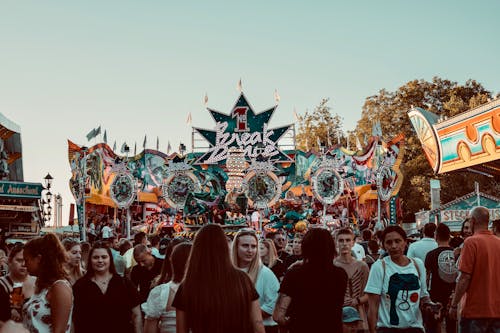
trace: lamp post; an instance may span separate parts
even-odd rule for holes
[[[50,190],[52,185],[53,177],[52,177],[49,172],[44,178],[44,189],[43,189],[45,192],[42,199],[40,203],[41,205],[41,215],[43,223],[43,226],[47,225],[50,220],[51,220],[52,214],[52,208],[51,204],[52,194]]]
[[[87,156],[88,148],[82,145],[81,150],[83,155],[80,161],[80,168],[81,172],[79,180],[78,178],[79,184],[79,199],[81,207],[81,215],[82,220],[79,224],[80,238],[83,241],[87,241],[87,231],[86,229],[87,225],[86,220],[85,203],[86,195],[85,190],[86,192],[87,172]]]

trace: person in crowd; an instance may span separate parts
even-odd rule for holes
[[[258,301],[259,297],[248,274],[234,267],[230,259],[228,242],[223,230],[219,225],[209,224],[202,227],[196,234],[190,256],[188,265],[184,279],[178,289],[172,306],[176,308],[176,324],[178,333],[188,333],[191,329],[191,333],[215,332],[264,333],[261,310]]]
[[[363,229],[361,234],[362,236],[362,240],[359,244],[362,246],[365,251],[365,255],[367,253],[369,253],[368,244],[369,241],[372,240],[373,236],[373,232],[370,229],[366,228],[368,229]]]
[[[29,274],[37,277],[36,282],[35,292],[23,306],[23,324],[30,332],[49,333],[71,332],[71,315],[73,304],[73,297],[71,285],[67,279],[67,274],[65,270],[65,266],[67,259],[67,253],[56,235],[52,233],[48,233],[42,237],[35,238],[26,243],[23,253],[25,264]]]
[[[74,307],[73,320],[75,333],[85,332],[100,333],[110,332],[131,333],[137,333],[142,332],[142,322],[139,296],[135,287],[129,280],[118,275],[115,269],[110,249],[105,242],[96,242],[90,251],[89,266],[85,275],[73,285],[74,297]]]
[[[234,265],[247,273],[254,284],[256,290],[259,295],[259,302],[261,309],[266,333],[277,332],[278,324],[272,318],[273,311],[277,300],[279,287],[279,281],[272,271],[266,266],[262,264],[258,251],[258,239],[255,230],[251,229],[243,229],[238,232],[233,240],[231,256]]]
[[[160,259],[164,259],[165,258],[161,256],[159,252],[159,247],[161,239],[162,238],[158,235],[152,235],[154,236],[150,237],[150,246],[151,252],[153,256]]]
[[[462,223],[460,234],[460,236],[462,240],[458,246],[454,249],[455,260],[458,264],[460,255],[463,246],[464,240],[473,235],[473,229],[470,221],[470,217],[466,217]]]
[[[492,230],[495,235],[495,236],[500,237],[500,219],[497,219],[492,221]]]
[[[498,275],[500,268],[500,239],[488,230],[489,218],[489,212],[487,208],[479,206],[472,209],[470,216],[470,223],[474,233],[464,241],[464,245],[461,253],[459,267],[460,274],[456,285],[455,292],[450,305],[449,313],[451,318],[456,319],[458,304],[462,299],[463,303],[459,325],[461,333],[484,332],[500,332],[500,308],[499,304],[500,286]]]
[[[72,286],[79,279],[83,276],[84,270],[82,267],[82,250],[79,241],[71,238],[67,238],[62,241],[62,243],[66,251],[68,256],[68,260],[65,265],[66,271],[68,275],[68,279]]]
[[[97,237],[96,228],[94,221],[94,218],[89,218],[89,222],[88,226],[87,231],[88,238],[90,243],[94,243]]]
[[[417,258],[424,262],[426,257],[429,252],[437,248],[438,245],[435,239],[436,224],[432,223],[426,223],[423,228],[423,238],[417,241],[410,244],[408,248],[407,256],[411,258]]]
[[[302,254],[304,259],[303,264],[294,266],[286,273],[280,288],[278,300],[273,315],[274,320],[284,326],[288,326],[290,333],[323,332],[336,332],[342,327],[342,307],[347,284],[347,275],[343,269],[338,267],[333,264],[336,253],[334,240],[327,229],[315,228],[307,232],[302,242]],[[304,285],[305,281],[309,281],[305,289]]]
[[[287,237],[286,233],[282,232],[276,232],[269,235],[270,240],[271,238],[274,243],[278,254],[279,259],[283,261],[284,263],[286,259],[289,255],[291,255],[286,252],[287,241]]]
[[[90,253],[91,246],[89,242],[81,242],[80,244],[81,250],[81,254],[82,266],[84,270],[86,270],[88,263],[89,251]]]
[[[407,257],[404,253],[406,246],[406,233],[400,226],[392,225],[385,228],[381,237],[384,249],[388,252],[387,256],[375,262],[372,266],[365,291],[368,295],[369,302],[368,315],[369,329],[370,333],[402,332],[415,333],[423,333],[423,324],[420,306],[435,308],[435,304],[431,301],[427,290],[426,279],[426,271],[423,263],[420,259]]]
[[[355,233],[355,238],[353,243],[352,250],[353,253],[355,258],[358,260],[364,260],[366,256],[366,252],[364,247],[360,244],[360,238]]]
[[[380,254],[379,251],[380,249],[377,241],[372,239],[373,240],[368,241],[368,253],[365,258],[365,262],[366,262],[369,268],[371,268],[372,264],[380,258]]]
[[[142,309],[145,315],[144,333],[176,333],[176,310],[171,306],[180,283],[183,279],[186,265],[192,245],[186,242],[182,242],[174,246],[169,259],[164,261],[164,265],[168,263],[171,267],[172,275],[172,279],[165,283],[160,284],[151,290],[147,302],[142,304]]]
[[[172,264],[170,258],[174,248],[177,245],[188,241],[187,239],[180,237],[176,237],[169,241],[164,253],[165,257],[162,267],[160,275],[153,281],[152,286],[154,287],[168,282],[173,279]]]
[[[346,291],[344,298],[344,307],[354,307],[358,312],[361,320],[357,322],[358,327],[358,331],[366,332],[368,328],[367,316],[365,306],[368,301],[368,297],[364,292],[365,287],[368,279],[369,271],[368,265],[364,261],[358,260],[352,255],[352,248],[354,244],[354,240],[355,236],[351,228],[342,228],[338,232],[335,239],[338,249],[339,256],[335,258],[334,263],[337,266],[345,270],[348,280]]]
[[[8,257],[7,252],[3,251],[5,250],[0,249],[0,277],[6,276],[8,273]]]
[[[284,264],[287,269],[293,264],[298,261],[303,259],[302,258],[302,252],[301,243],[304,236],[303,234],[295,234],[295,235],[292,242],[292,255],[291,255],[286,258],[285,259]]]
[[[259,252],[262,263],[271,269],[280,282],[284,275],[286,270],[286,266],[284,264],[279,258],[273,241],[269,239],[262,239],[259,243]]]
[[[140,244],[147,246],[148,244],[147,236],[145,232],[140,232],[134,235],[134,242],[133,247],[129,248],[126,252],[122,254],[126,262],[126,266],[129,271],[137,264],[134,257],[134,247]]]
[[[113,234],[112,236],[105,241],[107,246],[110,248],[112,255],[113,262],[116,270],[117,274],[123,277],[126,273],[126,264],[125,260],[121,254],[120,253],[119,248],[119,244],[117,236]]]
[[[23,254],[23,244],[19,245],[15,245],[9,253],[8,261],[9,271],[8,275],[0,277],[0,322],[5,322],[9,320],[13,320],[19,323],[22,319],[22,305],[34,292],[36,279],[28,274],[25,264]]]
[[[437,227],[435,235],[438,247],[427,254],[425,264],[427,275],[428,288],[430,293],[431,301],[441,303],[444,309],[441,314],[446,318],[446,333],[456,333],[456,322],[447,315],[448,309],[447,307],[450,301],[450,297],[455,287],[455,282],[457,275],[457,270],[454,258],[453,249],[449,246],[450,234],[450,228],[441,222]],[[440,329],[442,318],[436,318],[428,315],[424,322],[427,333],[440,333]]]
[[[163,264],[163,260],[156,258],[151,254],[151,250],[144,244],[139,244],[134,247],[134,257],[137,265],[133,267],[130,276],[131,281],[136,285],[139,291],[141,303],[146,301],[150,290],[152,286],[152,281],[161,273],[161,269]]]
[[[104,225],[101,230],[101,234],[102,240],[107,240],[113,236],[112,222],[108,220],[108,221],[105,222]]]

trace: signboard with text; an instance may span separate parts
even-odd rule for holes
[[[0,197],[30,198],[40,199],[43,188],[42,184],[38,183],[13,182],[8,181],[0,181]]]

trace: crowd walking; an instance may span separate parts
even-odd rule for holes
[[[265,333],[339,332],[352,333],[390,333],[397,332],[420,333],[485,333],[500,332],[500,280],[496,275],[500,270],[500,238],[492,231],[488,209],[476,206],[464,222],[461,234],[453,237],[446,224],[426,224],[423,228],[423,239],[411,243],[401,226],[392,225],[377,233],[364,229],[360,241],[358,229],[346,227],[333,230],[317,227],[289,238],[287,234],[279,231],[263,235],[252,229],[243,228],[231,239],[219,224],[207,224],[199,229],[193,240],[181,238],[161,239],[141,233],[135,235],[133,245],[127,240],[118,240],[111,232],[90,244],[71,239],[62,239],[50,233],[7,249],[7,263],[0,279],[0,332],[79,332],[214,333],[222,332]],[[499,227],[500,221],[493,221],[493,227]]]

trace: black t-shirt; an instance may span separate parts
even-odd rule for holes
[[[188,314],[188,302],[187,297],[183,289],[183,283],[181,283],[178,289],[172,304],[172,306],[179,310],[184,311],[188,317],[191,315],[201,322],[206,323],[203,328],[207,331],[199,332],[193,331],[193,333],[204,333],[202,332],[212,333],[208,329],[210,326],[209,320],[217,320],[209,315],[210,310],[218,310],[212,308],[204,313]],[[253,324],[250,321],[250,314],[249,314],[247,323],[236,322],[229,319],[234,317],[229,314],[225,314],[227,319],[222,322],[223,327],[219,333],[251,333],[251,328]],[[250,296],[249,303],[250,303],[259,299],[259,295],[255,289],[250,279],[247,274],[241,271],[236,272],[240,275],[241,281],[247,286]],[[236,312],[239,307],[236,304],[234,308]],[[248,327],[247,331],[242,327]],[[199,282],[203,284],[203,281]]]
[[[160,274],[163,263],[163,259],[156,258],[153,267],[149,270],[139,265],[133,266],[130,276],[131,281],[139,288],[139,293],[141,302],[146,302],[151,288],[151,284],[154,278]]]
[[[287,270],[292,264],[293,264],[299,260],[302,260],[302,256],[294,255],[290,255],[285,259],[284,264]]]
[[[3,280],[5,281],[0,281],[0,321],[4,321],[4,322],[10,319],[11,317],[10,293],[6,288],[9,288],[3,283],[7,283],[7,281]]]
[[[110,281],[105,294],[103,294],[101,290],[90,278],[84,277],[78,280],[73,287],[74,303],[73,314],[73,318],[75,333],[83,332],[102,333],[108,332],[133,333],[134,331],[132,323],[132,309],[141,303],[136,287],[127,279],[115,274]]]
[[[454,275],[449,273],[457,270],[453,258],[453,248],[449,247],[438,247],[427,254],[425,262],[426,271],[431,274],[430,287],[430,296],[432,301],[437,302],[441,302],[445,307],[448,302],[449,297],[455,288],[455,282],[449,283],[443,280],[440,275],[447,274],[449,278]],[[449,251],[451,252],[444,252]]]
[[[290,333],[327,332],[335,332],[342,328],[342,307],[347,286],[347,273],[341,268],[337,267],[332,264],[327,267],[318,268],[308,264],[304,264],[297,267],[294,267],[286,273],[280,288],[280,293],[290,296],[292,300],[287,312],[290,317],[290,323],[289,325]]]

